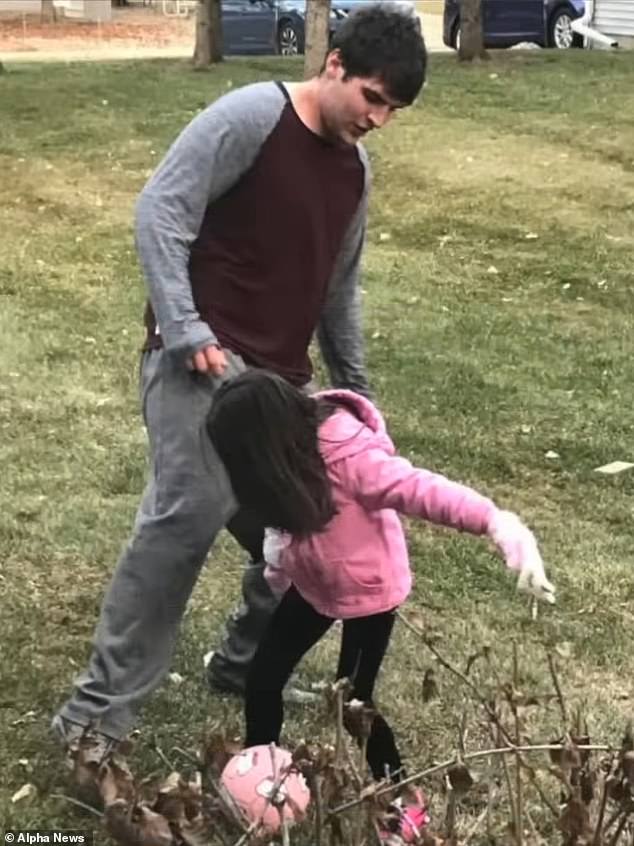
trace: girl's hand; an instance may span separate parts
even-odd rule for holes
[[[491,521],[488,533],[504,557],[507,565],[510,569],[519,571],[518,589],[528,593],[543,601],[555,604],[555,588],[546,577],[542,560],[534,535],[513,512],[498,511]]]

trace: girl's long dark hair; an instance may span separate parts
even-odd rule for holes
[[[249,370],[220,388],[206,422],[207,433],[228,474],[238,503],[252,512],[265,525],[298,535],[305,535],[322,530],[336,513],[325,465],[318,448],[318,428],[326,413],[317,401],[309,397],[277,375],[261,370]]]

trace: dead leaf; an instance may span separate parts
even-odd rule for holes
[[[172,832],[167,821],[163,816],[152,811],[145,806],[137,806],[132,813],[127,803],[122,800],[118,800],[112,804],[106,807],[104,817],[106,829],[114,839],[127,846],[172,846],[174,840]]]
[[[178,833],[183,842],[188,846],[210,846],[214,841],[213,830],[210,826],[210,821],[201,817],[190,822],[189,821],[179,826]]]
[[[235,739],[228,739],[222,733],[214,732],[207,737],[204,742],[202,752],[202,758],[204,767],[210,769],[213,774],[219,776],[228,762],[234,755],[239,754],[242,750],[242,745]]]
[[[447,770],[447,775],[452,788],[458,796],[464,795],[470,790],[474,783],[474,780],[465,764],[460,762],[457,762]]]
[[[558,826],[565,838],[564,843],[572,846],[581,842],[592,835],[592,829],[590,825],[590,817],[588,809],[579,798],[573,797],[567,803],[558,822]]]
[[[425,671],[422,686],[422,699],[425,704],[435,698],[439,698],[439,691],[436,680],[434,670],[430,668]]]
[[[199,779],[192,781],[188,781],[177,772],[173,772],[159,788],[159,795],[153,809],[162,814],[169,820],[175,822],[180,820],[193,821],[200,815],[202,807],[202,788]]]
[[[624,775],[630,786],[630,790],[634,793],[634,751],[627,751],[622,756],[620,765]]]
[[[37,791],[34,785],[30,783],[26,783],[17,791],[12,795],[10,802],[14,804],[23,800],[31,797],[35,795]]]
[[[552,762],[564,772],[581,769],[582,763],[582,757],[581,752],[569,736],[568,738],[559,739],[552,742],[552,745],[562,744],[560,749],[550,749],[549,755]]]
[[[595,472],[599,472],[604,474],[611,475],[617,474],[629,469],[634,468],[634,463],[618,460],[609,463],[596,468],[595,467]]]
[[[36,712],[32,710],[27,712],[23,715],[17,719],[11,722],[11,726],[14,727],[25,723],[28,721],[32,721],[36,716]]]
[[[120,800],[131,803],[135,801],[136,791],[132,775],[127,765],[123,759],[110,758],[99,767],[97,779],[99,791],[106,806]]]
[[[561,657],[565,659],[571,658],[573,653],[573,646],[571,642],[567,641],[563,641],[555,646],[555,652]]]

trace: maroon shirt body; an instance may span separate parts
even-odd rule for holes
[[[345,235],[360,202],[364,186],[364,169],[356,148],[336,145],[307,129],[288,100],[275,127],[264,142],[254,164],[230,190],[207,207],[199,234],[190,251],[189,272],[195,305],[222,345],[243,357],[245,363],[275,371],[297,386],[309,381],[313,372],[307,349],[318,322],[336,260]],[[147,349],[162,345],[149,303],[146,311]]]

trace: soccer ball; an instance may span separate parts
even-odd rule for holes
[[[310,800],[310,794],[303,776],[295,771],[285,776],[292,764],[292,755],[287,751],[274,746],[273,754],[270,746],[266,745],[252,746],[232,757],[223,770],[221,777],[221,785],[244,814],[250,823],[259,822],[272,833],[278,831],[283,822],[295,822],[303,819]],[[275,781],[281,775],[282,780],[275,797],[269,801],[272,794]]]

